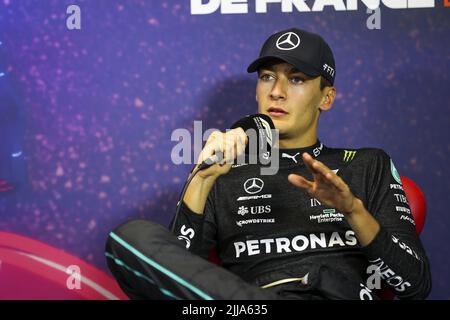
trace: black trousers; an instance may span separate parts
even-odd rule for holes
[[[266,300],[279,299],[279,295],[274,290],[264,289],[248,283],[229,271],[189,252],[177,238],[164,227],[147,220],[131,220],[121,225],[110,233],[106,246],[106,254],[108,266],[124,292],[132,299],[185,299],[218,300]]]
[[[254,284],[245,281],[233,273],[202,258],[188,251],[181,242],[166,228],[147,220],[131,220],[121,225],[110,233],[106,246],[107,265],[125,293],[132,299],[232,300],[289,300],[344,299],[348,300],[371,299],[377,299],[376,294],[369,293],[363,287],[361,279],[347,276],[332,266],[321,264],[304,264],[300,267],[296,263],[292,268],[286,264],[279,270],[264,274],[257,277]],[[307,284],[296,282],[286,283],[263,289],[257,285],[271,283],[277,280],[296,277],[307,272],[308,276]]]

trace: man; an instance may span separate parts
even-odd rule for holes
[[[196,171],[180,204],[179,214],[173,222],[174,237],[163,228],[147,221],[139,220],[128,222],[111,233],[107,246],[108,265],[124,290],[131,298],[216,299],[377,299],[376,293],[368,287],[370,280],[380,277],[399,298],[411,299],[426,298],[432,288],[428,260],[417,235],[398,172],[389,156],[380,149],[334,149],[324,146],[317,138],[317,127],[321,112],[331,109],[336,95],[334,57],[328,44],[318,35],[294,28],[275,33],[266,40],[257,59],[248,68],[248,72],[259,72],[256,90],[257,112],[270,116],[279,132],[279,172],[275,175],[260,176],[260,165],[252,164],[233,166],[230,162],[243,152],[248,139],[241,128],[211,134],[200,155],[198,163],[220,151],[224,153],[223,161],[204,170]],[[215,247],[222,262],[222,268],[204,260]]]

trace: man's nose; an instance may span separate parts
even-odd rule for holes
[[[286,88],[287,84],[285,79],[277,79],[274,83],[273,87],[270,93],[270,95],[271,99],[275,100],[286,99]]]

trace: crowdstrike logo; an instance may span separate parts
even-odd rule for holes
[[[247,14],[249,11],[249,3],[251,3],[256,13],[267,13],[269,5],[271,9],[277,8],[279,11],[287,13],[294,12],[322,12],[327,7],[331,7],[336,11],[353,11],[357,10],[361,7],[372,10],[376,10],[382,6],[392,9],[406,9],[431,8],[435,8],[435,0],[317,0],[313,1],[303,0],[241,0],[237,1],[227,0],[191,0],[190,3],[191,14],[198,15],[212,14],[220,9],[220,14]],[[447,1],[443,4],[447,6]]]
[[[237,226],[242,227],[243,225],[252,224],[264,224],[271,223],[269,224],[275,223],[275,219],[273,218],[268,219],[262,218],[255,218],[257,219],[252,219],[242,220],[236,221]]]
[[[300,39],[298,35],[296,33],[292,32],[287,32],[282,35],[277,39],[276,43],[276,47],[280,50],[287,51],[292,50],[298,47],[300,43]]]

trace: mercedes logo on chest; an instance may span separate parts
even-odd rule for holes
[[[244,184],[244,188],[247,193],[250,194],[255,194],[259,192],[263,189],[264,185],[264,181],[258,178],[249,178],[251,179],[246,180]]]
[[[277,39],[276,43],[276,47],[281,50],[290,50],[294,49],[298,47],[300,43],[300,39],[298,35],[296,33],[292,32],[287,32],[282,35]]]

